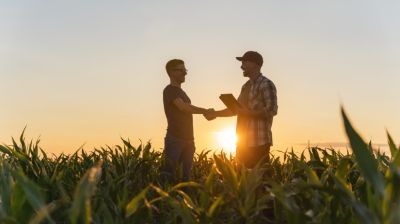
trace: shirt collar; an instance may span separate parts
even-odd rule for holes
[[[261,78],[263,76],[261,72],[260,74],[258,74],[256,78],[254,80],[250,80],[251,84],[254,84],[258,82]]]

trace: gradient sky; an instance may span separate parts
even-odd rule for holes
[[[279,109],[273,125],[274,149],[281,150],[303,143],[332,144],[346,141],[339,112],[341,102],[356,127],[366,139],[378,143],[386,143],[385,129],[389,130],[396,142],[400,142],[400,108],[399,104],[400,62],[400,1],[325,1],[317,0],[283,1],[132,1],[20,1],[1,1],[0,6],[0,143],[11,144],[11,136],[18,137],[25,126],[27,139],[35,139],[40,136],[42,148],[49,152],[72,152],[84,144],[85,149],[107,145],[121,144],[120,137],[128,138],[136,144],[150,140],[157,149],[162,148],[166,125],[162,102],[162,91],[169,81],[164,69],[165,62],[173,58],[183,59],[189,71],[186,81],[182,86],[196,106],[224,108],[218,97],[222,93],[232,93],[237,97],[246,78],[242,76],[239,62],[234,59],[248,50],[256,50],[264,56],[263,74],[273,80],[277,88]],[[194,123],[197,149],[219,149],[214,132],[235,125],[235,118],[223,118],[208,122],[201,116],[195,114]]]

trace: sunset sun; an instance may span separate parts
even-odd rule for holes
[[[219,146],[225,151],[229,153],[235,153],[236,144],[237,138],[235,130],[235,128],[231,127],[219,131],[214,133],[217,140]]]

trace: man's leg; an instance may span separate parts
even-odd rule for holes
[[[251,149],[253,151],[252,155],[251,164],[253,168],[259,162],[262,160],[263,160],[263,163],[269,163],[270,159],[270,145],[264,145],[262,146],[258,146]]]
[[[236,152],[237,162],[243,165],[247,168],[252,168],[262,159],[264,159],[264,162],[269,162],[270,156],[269,157],[270,146],[268,145],[262,145],[264,146],[250,147],[249,148],[243,147],[237,148]]]
[[[243,166],[248,167],[248,159],[249,155],[248,154],[249,152],[248,148],[242,147],[237,147],[236,150],[236,160],[239,165],[245,165]]]
[[[187,141],[183,150],[181,159],[183,171],[183,181],[188,181],[190,177],[190,172],[192,167],[194,154],[195,150],[195,145],[193,141]]]
[[[184,147],[182,144],[182,142],[175,138],[166,136],[168,137],[165,137],[164,151],[165,161],[165,170],[167,177],[168,180],[172,181],[177,178],[175,177],[174,176],[175,172],[177,167],[178,167],[182,154]]]

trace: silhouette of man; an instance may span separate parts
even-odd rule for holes
[[[165,87],[163,91],[163,103],[168,125],[164,144],[165,166],[165,170],[167,175],[170,180],[174,179],[173,174],[180,165],[182,168],[183,180],[186,181],[189,179],[190,172],[192,165],[195,149],[193,125],[193,114],[203,114],[207,112],[207,109],[206,109],[192,105],[190,99],[186,93],[182,90],[181,85],[185,80],[185,76],[187,75],[187,70],[185,67],[184,61],[179,59],[174,59],[167,62],[166,67],[166,71],[170,79],[170,84]]]
[[[276,88],[273,82],[266,77],[261,72],[261,68],[263,64],[263,58],[258,52],[252,51],[248,51],[241,57],[236,57],[237,60],[241,61],[241,67],[244,77],[250,78],[242,87],[238,100],[242,107],[238,110],[237,114],[234,113],[227,108],[223,110],[205,113],[205,117],[210,120],[216,117],[225,117],[237,115],[237,119],[236,131],[238,138],[236,149],[236,157],[238,162],[249,168],[253,167],[264,157],[268,163],[270,148],[273,144],[271,127],[272,127],[273,118],[277,113],[278,106],[277,101]]]

